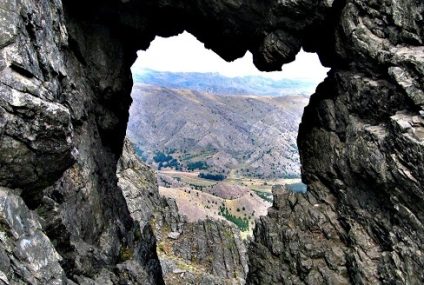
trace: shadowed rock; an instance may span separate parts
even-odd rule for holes
[[[309,186],[308,194],[282,194],[269,214],[256,225],[255,240],[249,251],[250,266],[247,282],[251,284],[327,284],[348,283],[423,284],[424,189],[423,124],[420,114],[423,110],[424,2],[411,0],[393,1],[338,0],[334,1],[293,0],[289,1],[210,1],[128,0],[91,1],[3,0],[0,5],[0,184],[14,190],[6,190],[20,202],[19,192],[27,205],[17,202],[16,217],[31,224],[39,219],[41,227],[35,227],[37,256],[22,263],[32,269],[25,272],[7,262],[20,253],[9,251],[2,241],[0,249],[1,266],[0,279],[44,284],[44,278],[67,275],[55,283],[88,284],[104,283],[161,284],[163,280],[149,229],[134,222],[121,189],[117,186],[116,167],[123,145],[130,101],[131,79],[130,69],[138,49],[146,49],[155,35],[170,36],[187,30],[226,60],[233,60],[250,50],[259,70],[279,70],[282,63],[291,61],[300,48],[318,53],[323,64],[332,68],[326,81],[319,86],[304,114],[298,139],[304,180]],[[49,259],[49,267],[35,266],[43,252],[57,252],[62,258]],[[0,232],[18,232],[17,240],[27,233],[17,231],[19,224],[7,221],[8,228]],[[27,215],[29,207],[35,210],[38,217]],[[6,216],[5,208],[0,208],[0,216]],[[16,246],[8,236],[6,242]]]

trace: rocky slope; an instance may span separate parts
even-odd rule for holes
[[[216,284],[220,285],[229,284],[244,284],[248,269],[247,264],[247,250],[243,240],[241,240],[239,231],[234,227],[229,226],[226,222],[207,220],[203,220],[195,223],[186,223],[180,232],[167,232],[167,228],[161,225],[162,229],[157,235],[161,238],[158,245],[159,257],[161,261],[164,278],[166,284]]]
[[[140,224],[140,238],[147,240],[149,236],[157,237],[157,245],[152,241],[150,250],[158,253],[164,279],[166,284],[244,284],[247,272],[247,260],[246,247],[240,236],[240,232],[235,228],[224,222],[205,220],[192,223],[187,222],[187,219],[179,214],[177,206],[173,200],[160,197],[156,178],[153,171],[138,159],[130,143],[126,140],[122,156],[119,161],[117,173],[118,179],[118,185],[122,190],[128,205],[131,216]],[[129,249],[121,253],[129,257],[133,254]],[[130,262],[131,266],[135,266],[134,262]],[[153,267],[155,261],[151,260]]]
[[[256,66],[262,70],[278,70],[283,63],[291,62],[299,49],[318,53],[323,64],[332,69],[327,80],[318,88],[303,117],[298,140],[304,180],[309,184],[309,193],[304,195],[282,195],[269,216],[257,225],[254,244],[249,248],[249,284],[285,283],[324,284],[344,283],[365,284],[423,284],[423,257],[424,159],[423,155],[424,55],[423,1],[410,0],[334,0],[242,1],[150,0],[100,1],[62,0],[5,0],[0,3],[0,126],[1,243],[1,279],[3,283],[62,284],[122,284],[163,284],[162,272],[152,246],[154,239],[152,234],[140,235],[140,223],[134,222],[116,178],[116,165],[122,150],[130,102],[131,80],[130,69],[138,49],[146,49],[155,35],[170,36],[187,30],[226,60],[233,60],[251,50]]]
[[[296,142],[298,127],[303,110],[308,101],[308,97],[300,96],[267,97],[249,96],[225,96],[208,93],[201,93],[187,89],[172,89],[165,87],[136,84],[132,92],[133,103],[130,109],[130,117],[128,125],[127,134],[131,141],[135,143],[152,164],[155,152],[160,151],[168,154],[172,151],[171,155],[179,160],[185,167],[193,162],[200,161],[207,163],[209,171],[228,173],[235,169],[239,174],[248,176],[273,177],[300,176],[300,164]]]

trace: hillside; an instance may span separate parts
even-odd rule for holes
[[[139,154],[148,162],[164,167],[168,165],[179,168],[205,168],[210,171],[228,174],[231,170],[237,175],[260,177],[290,177],[299,175],[299,158],[296,143],[298,126],[303,112],[303,107],[307,104],[308,98],[304,96],[222,96],[185,89],[168,88],[142,84],[135,84],[132,95],[133,101],[130,111],[130,119],[127,130],[128,137],[136,146]]]
[[[300,179],[264,179],[232,176],[228,177],[222,181],[215,181],[198,177],[199,171],[188,172],[172,170],[171,169],[156,171],[160,193],[163,196],[174,199],[178,205],[179,213],[187,217],[188,220],[192,222],[205,219],[222,220],[238,226],[245,236],[251,234],[256,219],[266,214],[273,201],[273,192],[282,187],[291,192],[306,192],[306,185],[301,183]]]

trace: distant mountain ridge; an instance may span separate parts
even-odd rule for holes
[[[141,83],[149,85],[164,87],[175,89],[187,89],[204,93],[211,93],[219,95],[244,95],[267,96],[307,95],[311,95],[316,87],[316,83],[311,81],[303,80],[298,80],[284,79],[276,80],[266,77],[258,76],[227,77],[217,73],[178,72],[168,72],[146,69],[142,71],[134,72],[133,76],[135,83]]]

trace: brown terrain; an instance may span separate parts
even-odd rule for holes
[[[209,171],[227,174],[234,169],[239,175],[262,178],[287,177],[300,177],[300,164],[296,141],[298,128],[303,110],[308,101],[308,96],[280,96],[276,97],[251,95],[236,96],[222,95],[191,90],[145,85],[138,83],[134,86],[132,96],[134,100],[130,110],[130,120],[128,124],[127,135],[136,146],[139,152],[149,164],[157,164],[154,158],[156,153],[160,152],[170,156],[178,161],[183,169],[187,169],[191,163],[201,162],[206,164]]]

